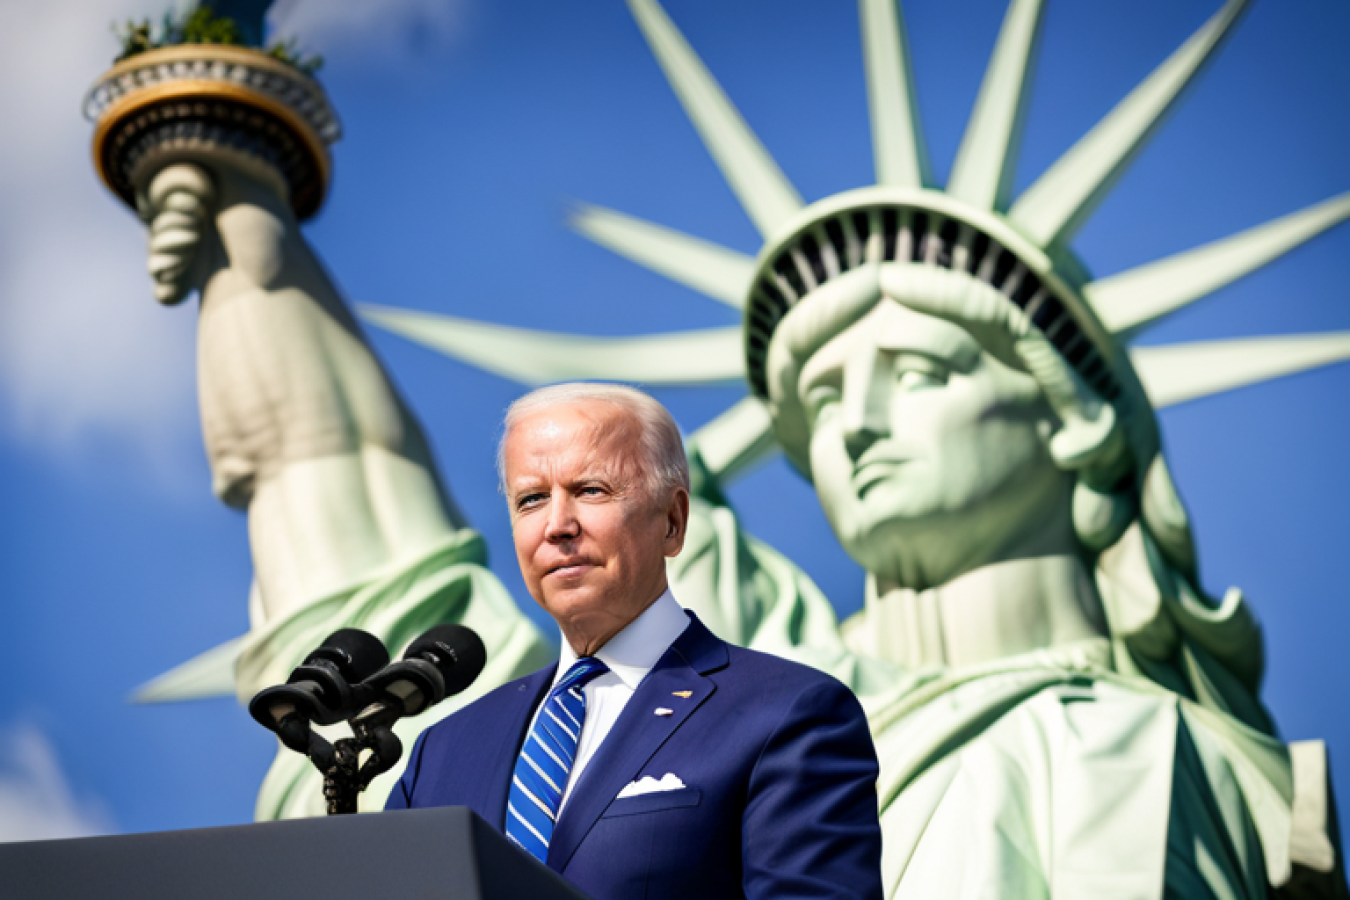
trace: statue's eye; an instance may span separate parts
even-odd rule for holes
[[[899,373],[897,388],[902,391],[916,391],[940,386],[945,383],[944,379],[937,378],[933,374],[914,370],[906,370]]]
[[[929,356],[910,353],[898,354],[895,363],[896,389],[907,393],[945,385],[950,372],[946,366]]]
[[[809,420],[813,424],[817,421],[822,413],[840,401],[840,392],[838,388],[829,384],[818,384],[808,390],[805,404]]]

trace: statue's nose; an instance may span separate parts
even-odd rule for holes
[[[870,446],[883,436],[880,431],[865,427],[857,430],[846,430],[844,436],[845,446],[850,458],[856,462]]]
[[[874,347],[867,346],[858,349],[851,355],[844,371],[842,405],[844,438],[848,452],[855,460],[875,441],[888,434],[890,429],[889,412],[891,385],[891,375],[886,357]]]

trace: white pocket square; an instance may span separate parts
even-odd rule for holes
[[[687,787],[680,778],[672,773],[668,773],[658,780],[648,776],[628,784],[621,790],[616,799],[620,799],[653,793],[674,791]]]

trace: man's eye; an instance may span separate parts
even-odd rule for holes
[[[516,506],[517,510],[524,510],[537,505],[542,502],[545,497],[543,493],[532,493],[521,496],[517,499]]]
[[[582,487],[578,490],[578,494],[584,496],[604,496],[607,492],[604,487],[600,485],[587,485]]]

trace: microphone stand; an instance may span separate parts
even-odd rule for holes
[[[312,748],[310,759],[324,776],[323,790],[328,815],[353,814],[357,812],[358,798],[374,778],[392,768],[402,756],[402,743],[390,728],[399,715],[383,704],[373,704],[349,720],[354,737],[340,739],[332,744],[314,735],[327,749]],[[362,751],[370,751],[364,763],[360,762]]]

